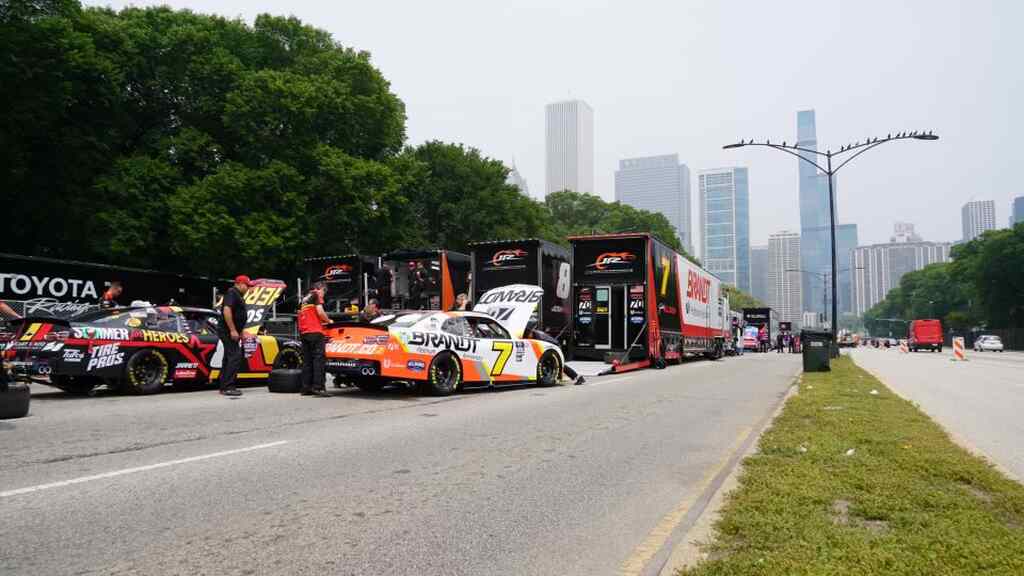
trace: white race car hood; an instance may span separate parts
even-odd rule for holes
[[[523,334],[535,310],[541,302],[544,290],[539,286],[522,284],[515,284],[492,289],[481,296],[474,307],[474,311],[484,313],[494,318],[515,338],[523,338]]]

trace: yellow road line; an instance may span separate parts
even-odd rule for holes
[[[637,576],[641,574],[648,563],[659,552],[674,531],[678,527],[694,504],[702,495],[715,478],[729,463],[753,431],[752,427],[744,427],[733,442],[722,459],[708,471],[693,491],[684,498],[678,505],[662,518],[656,526],[624,562],[620,567],[619,574],[623,576]]]

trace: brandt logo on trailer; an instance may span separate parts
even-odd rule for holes
[[[606,252],[601,254],[596,258],[594,263],[586,265],[589,272],[596,273],[606,273],[629,272],[633,271],[633,263],[637,260],[636,255],[630,252]]]

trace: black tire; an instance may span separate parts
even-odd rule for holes
[[[278,393],[297,393],[301,391],[302,369],[275,369],[270,372],[268,383],[268,391]]]
[[[558,385],[562,372],[562,364],[561,360],[556,352],[552,350],[546,350],[538,361],[536,379],[539,386],[553,386]]]
[[[10,419],[23,417],[28,414],[31,398],[29,385],[21,382],[11,382],[4,387],[0,383],[0,419]]]
[[[279,352],[274,362],[273,367],[274,370],[285,369],[301,369],[303,362],[303,358],[301,349],[293,346],[284,346]]]
[[[457,356],[447,351],[442,351],[433,358],[428,369],[427,388],[431,394],[441,396],[453,394],[462,383],[463,374],[461,364]]]
[[[75,377],[64,375],[59,375],[50,377],[51,385],[67,393],[77,395],[87,395],[94,389],[97,384],[95,380],[87,377]]]
[[[165,356],[159,351],[152,349],[144,349],[137,352],[130,357],[125,368],[124,391],[136,394],[153,394],[161,392],[169,377],[169,364]]]

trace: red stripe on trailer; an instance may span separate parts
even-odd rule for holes
[[[647,268],[648,276],[646,290],[647,288],[647,309],[646,313],[648,328],[648,354],[649,358],[654,358],[658,352],[665,353],[660,349],[661,329],[660,331],[659,313],[657,303],[657,285],[655,281],[654,272],[655,267],[654,262],[653,243],[649,238],[646,242],[647,258]]]

